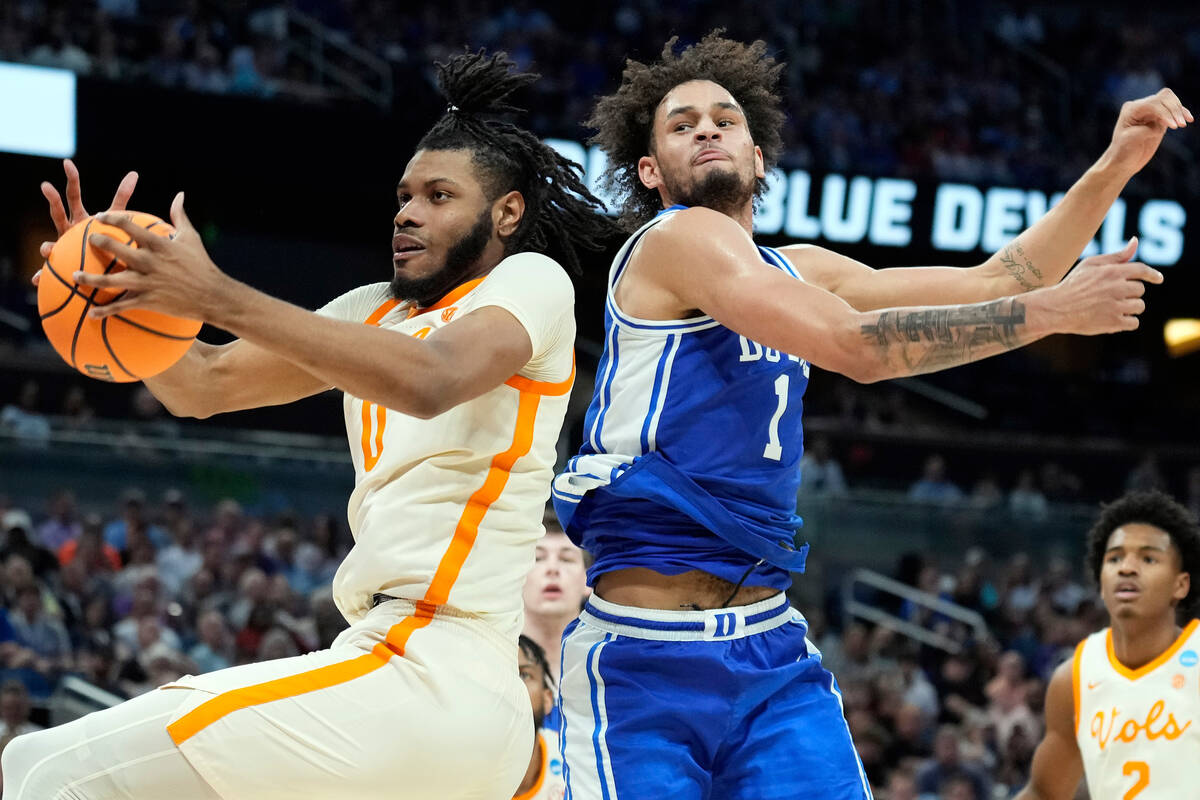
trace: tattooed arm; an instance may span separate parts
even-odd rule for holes
[[[1192,116],[1168,88],[1154,95],[1126,103],[1121,110],[1109,148],[1049,212],[979,266],[968,268],[942,267],[913,267],[876,270],[826,249],[805,244],[783,248],[783,252],[806,280],[839,296],[855,308],[862,311],[900,305],[967,303],[988,300],[1054,285],[1061,280],[1098,230],[1107,212],[1130,178],[1152,157],[1168,128],[1186,127]]]
[[[729,217],[706,208],[692,208],[676,213],[647,232],[635,250],[618,287],[617,303],[624,312],[643,319],[668,320],[707,314],[735,332],[771,348],[802,356],[819,366],[863,382],[924,373],[964,364],[1020,347],[1054,333],[1096,334],[1135,329],[1144,306],[1142,281],[1159,282],[1162,276],[1145,265],[1123,261],[1083,264],[1058,285],[983,303],[910,306],[863,312],[823,289],[791,278],[762,261],[748,233]]]

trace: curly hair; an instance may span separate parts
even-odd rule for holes
[[[514,234],[505,242],[505,255],[525,251],[558,253],[575,274],[581,272],[578,249],[603,250],[606,239],[616,232],[612,221],[601,213],[606,206],[589,191],[582,178],[583,168],[559,154],[533,134],[509,122],[487,117],[521,110],[505,102],[512,93],[538,80],[538,74],[513,72],[514,62],[503,52],[488,55],[482,50],[460,54],[436,65],[439,90],[448,103],[447,111],[421,139],[416,150],[469,150],[486,196],[491,200],[516,189],[525,199],[525,213]]]
[[[554,689],[555,685],[550,666],[544,649],[530,637],[520,634],[518,642],[519,647],[527,657],[541,668],[543,673],[543,681],[546,688]]]
[[[782,148],[782,127],[785,117],[776,90],[783,65],[767,54],[767,45],[761,39],[749,45],[724,38],[722,28],[706,34],[700,42],[677,53],[673,52],[678,37],[672,37],[663,48],[659,61],[649,65],[628,59],[617,92],[600,99],[586,125],[598,131],[590,140],[607,154],[610,163],[602,179],[603,188],[613,196],[623,198],[620,213],[620,225],[631,230],[641,226],[661,209],[659,193],[642,185],[638,175],[638,159],[653,152],[652,124],[658,104],[677,85],[694,80],[709,80],[728,90],[741,106],[755,144],[761,148],[767,171],[777,164]],[[757,201],[766,190],[766,181],[759,179],[754,193]]]
[[[1088,572],[1098,585],[1111,532],[1126,524],[1141,523],[1155,527],[1166,532],[1181,555],[1181,570],[1190,574],[1192,584],[1189,593],[1179,604],[1178,612],[1185,619],[1194,616],[1200,607],[1200,525],[1188,509],[1163,492],[1154,490],[1130,492],[1112,503],[1103,506],[1099,517],[1089,532],[1086,562]]]

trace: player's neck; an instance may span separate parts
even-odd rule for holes
[[[563,631],[578,614],[552,615],[540,615],[527,612],[525,624],[524,634],[541,646],[546,654],[554,677],[557,682],[560,662],[559,656]]]
[[[1159,620],[1144,620],[1140,619],[1124,621],[1114,619],[1111,630],[1114,654],[1119,662],[1129,669],[1136,670],[1155,660],[1173,644],[1181,633],[1181,629],[1173,616]]]
[[[542,770],[543,755],[539,740],[539,733],[536,729],[534,733],[533,751],[527,771],[520,785],[517,790],[516,795],[521,795],[530,791],[536,783],[539,776]]]

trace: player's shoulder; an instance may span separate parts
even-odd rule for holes
[[[747,237],[746,231],[732,218],[721,212],[703,206],[693,206],[672,211],[664,215],[662,219],[646,231],[644,238],[648,243],[683,242],[691,243],[729,236]]]
[[[356,321],[364,320],[379,308],[393,300],[390,284],[386,282],[379,282],[355,287],[334,298],[316,311],[321,314],[343,320]]]
[[[542,297],[561,299],[565,296],[572,303],[574,298],[574,286],[566,271],[558,261],[542,253],[526,251],[512,254],[504,258],[487,276],[479,288],[489,291],[502,290],[511,287],[521,290],[528,290]]]

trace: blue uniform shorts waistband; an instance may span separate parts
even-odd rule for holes
[[[764,600],[748,605],[706,610],[661,610],[626,606],[606,601],[594,595],[589,599],[580,615],[581,622],[595,628],[618,635],[641,639],[667,641],[727,641],[765,632],[791,622],[807,625],[803,615],[791,606],[785,594],[781,592]]]

